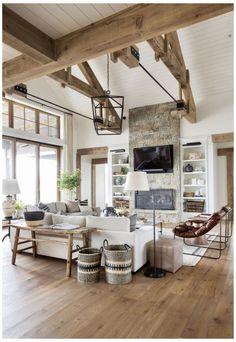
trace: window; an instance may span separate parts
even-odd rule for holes
[[[39,132],[40,134],[52,137],[59,138],[60,136],[59,128],[59,124],[58,117],[54,115],[45,113],[44,112],[40,112],[39,115]]]
[[[9,127],[9,102],[5,100],[3,100],[2,103],[2,123],[3,127]]]
[[[40,201],[45,202],[51,202],[56,200],[57,196],[57,149],[49,147],[46,147],[40,146],[40,155],[39,164],[40,166],[39,170],[40,188]]]
[[[25,204],[33,204],[37,202],[37,194],[36,189],[37,191],[36,174],[36,146],[32,144],[17,142],[16,145],[16,178],[18,181],[21,193],[19,197],[22,199]]]
[[[6,140],[5,138],[2,142],[2,178],[4,179],[8,178],[12,178],[13,174],[13,142],[10,140]]]
[[[40,111],[37,109],[18,103],[14,102],[10,100],[3,99],[3,109],[2,107],[3,115],[3,119],[2,123],[3,127],[12,127],[18,130],[22,131],[26,131],[32,133],[39,134],[50,137],[60,138],[60,117],[56,115],[45,112]],[[11,108],[11,110],[8,109]]]
[[[15,178],[18,180],[21,193],[17,196],[26,204],[34,204],[40,202],[50,202],[58,200],[59,193],[57,187],[58,170],[60,169],[60,148],[55,146],[46,145],[22,140],[14,138],[3,138],[2,147],[3,178]]]

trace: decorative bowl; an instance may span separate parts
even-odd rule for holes
[[[40,225],[44,223],[44,217],[45,213],[42,211],[30,211],[28,212],[24,212],[24,216],[26,224],[30,226],[36,226]]]

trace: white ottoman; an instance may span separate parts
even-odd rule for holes
[[[164,270],[174,273],[183,265],[183,241],[179,239],[174,239],[161,237],[157,240],[155,245],[156,251],[156,264],[155,266],[163,269]],[[151,241],[149,247],[149,258],[151,266],[154,266],[154,260],[153,241]]]

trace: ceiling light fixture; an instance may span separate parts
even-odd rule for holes
[[[93,119],[95,130],[98,135],[120,135],[122,132],[122,123],[125,117],[123,117],[124,103],[124,96],[110,95],[109,84],[109,55],[107,55],[107,89],[102,96],[91,97],[92,108],[93,114]]]

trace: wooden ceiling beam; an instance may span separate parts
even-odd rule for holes
[[[72,65],[86,61],[93,58],[125,48],[129,46],[152,38],[208,19],[228,12],[233,10],[233,4],[224,3],[222,4],[206,4],[202,3],[196,4],[143,4],[135,5],[113,15],[67,35],[55,41],[55,54],[50,57],[57,59],[45,64],[30,68],[26,68],[20,72],[14,71],[4,70],[4,83],[3,87],[9,87],[21,82],[47,75]],[[22,51],[26,45],[30,48],[43,54],[44,48],[39,49],[35,44],[40,44],[41,38],[36,36],[36,30],[34,30],[34,39],[26,39],[24,35],[20,35],[12,30],[11,34],[17,40],[17,44],[22,45],[19,51]],[[3,42],[7,44],[6,39],[3,34]],[[13,47],[12,42],[8,44]],[[5,26],[3,31],[7,31]]]
[[[139,65],[139,50],[137,46],[133,45],[128,47],[112,53],[110,55],[111,60],[115,63],[120,59],[124,64],[130,68],[138,67]]]
[[[182,116],[184,116],[188,121],[192,123],[196,122],[196,108],[190,84],[189,79],[189,72],[186,68],[181,48],[178,37],[177,32],[171,32],[166,34],[164,38],[161,36],[148,40],[149,45],[151,46],[155,53],[155,58],[157,61],[161,60],[167,67],[179,83],[184,96],[185,101],[187,105],[187,110],[183,111]]]
[[[102,95],[104,94],[104,90],[97,78],[93,71],[88,63],[89,62],[82,62],[84,63],[79,63],[78,66],[81,71],[88,82],[89,84],[95,88],[96,88],[100,95]]]
[[[73,74],[68,75],[68,72],[65,70],[61,70],[46,76],[48,76],[61,84],[63,84],[69,88],[74,90],[88,97],[99,96],[99,92],[95,89],[83,81],[72,75]]]
[[[3,42],[8,45],[20,52],[25,54],[38,61],[44,64],[55,60],[55,42],[54,40],[21,17],[4,5],[3,6]]]
[[[47,76],[55,80],[63,85],[68,87],[84,95],[89,97],[93,96],[97,96],[100,94],[97,90],[81,80],[70,74],[70,71],[61,70],[49,75],[47,75]],[[26,66],[31,67],[32,65],[37,67],[37,66],[42,64],[38,62],[37,62],[29,57],[24,55],[21,55],[14,58],[14,63],[10,63],[12,60],[4,62],[3,65],[3,70],[5,70],[5,65],[8,69],[8,65],[9,63],[11,67],[13,67],[20,72],[22,68]]]
[[[158,61],[162,57],[164,57],[167,52],[167,43],[166,39],[161,36],[157,37],[147,40],[150,46],[151,46],[155,53],[155,60]]]

